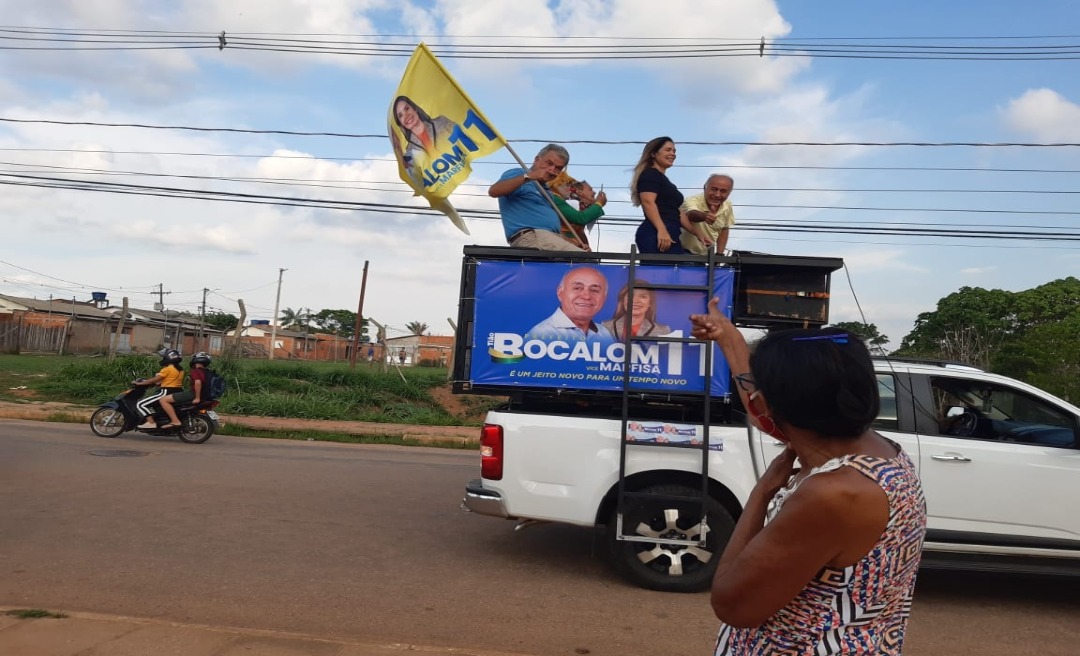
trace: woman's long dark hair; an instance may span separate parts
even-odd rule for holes
[[[412,108],[417,114],[422,123],[427,127],[427,131],[433,141],[435,138],[435,126],[434,122],[426,112],[412,101],[409,97],[403,95],[396,97],[392,105],[392,113],[395,122],[410,143],[421,148],[425,148],[419,139],[415,138],[412,132],[403,126],[397,115],[396,108],[399,102],[404,102]]]
[[[644,146],[641,157],[635,166],[630,185],[632,205],[638,207],[641,205],[637,189],[638,181],[642,172],[654,164],[654,157],[665,144],[670,143],[674,143],[670,137],[662,136],[651,140]]]

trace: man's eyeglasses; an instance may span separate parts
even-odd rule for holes
[[[744,373],[733,376],[733,377],[740,389],[749,394],[755,392],[757,389],[757,385],[749,373]]]

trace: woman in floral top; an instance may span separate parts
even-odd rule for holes
[[[870,428],[879,411],[878,386],[869,353],[859,338],[839,329],[779,331],[764,337],[752,356],[741,333],[719,312],[714,298],[707,314],[691,316],[695,337],[717,341],[731,367],[743,404],[755,426],[788,446],[769,466],[754,489],[718,564],[711,591],[712,608],[722,623],[715,650],[716,655],[837,654],[900,654],[925,533],[926,516],[925,501],[914,464],[899,447]]]

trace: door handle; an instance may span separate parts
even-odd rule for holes
[[[778,447],[787,447],[786,443],[783,442],[779,440],[773,440],[771,445]]]
[[[971,462],[971,459],[957,454],[952,454],[948,455],[932,455],[931,458],[938,461],[963,462]]]

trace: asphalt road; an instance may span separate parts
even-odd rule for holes
[[[341,638],[510,651],[541,655],[701,655],[709,652],[716,627],[706,595],[662,594],[634,588],[614,576],[603,561],[601,545],[589,529],[545,524],[514,533],[512,522],[464,514],[458,507],[464,483],[478,474],[478,457],[471,451],[287,442],[218,436],[201,446],[139,435],[103,440],[83,426],[0,420],[0,605],[108,613],[204,624],[291,631]],[[1080,637],[1080,595],[1076,581],[973,574],[923,572],[904,654],[1075,655]],[[136,451],[126,458],[112,452]]]

